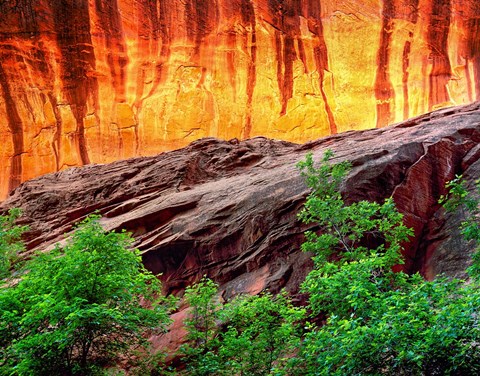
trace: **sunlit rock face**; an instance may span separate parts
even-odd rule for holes
[[[474,0],[95,0],[14,0],[0,2],[0,198],[27,178],[72,166],[109,161],[139,155],[148,155],[183,146],[198,138],[213,136],[225,139],[253,137],[259,135],[298,142],[352,129],[379,127],[443,106],[470,102],[480,97],[480,3]]]

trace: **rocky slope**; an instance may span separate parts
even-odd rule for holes
[[[193,140],[208,136],[243,139],[259,135],[297,142],[303,142],[333,133],[386,125],[447,105],[467,103],[480,97],[480,3],[474,0],[245,0],[12,0],[0,2],[0,177],[0,200],[22,181],[42,174],[92,162],[103,163],[133,156],[150,155],[184,146]]]
[[[294,292],[310,266],[309,256],[299,250],[305,228],[295,218],[308,192],[294,165],[308,152],[313,152],[318,160],[326,149],[334,150],[336,161],[349,159],[354,165],[343,189],[347,200],[382,200],[392,194],[408,225],[414,228],[417,240],[406,246],[406,269],[411,272],[419,270],[429,278],[440,272],[462,276],[472,247],[451,237],[456,234],[459,218],[455,215],[446,215],[436,202],[444,190],[444,183],[456,174],[464,174],[469,183],[480,176],[480,103],[471,105],[440,110],[387,128],[344,133],[301,145],[258,137],[240,142],[236,139],[225,141],[209,138],[197,141],[185,148],[151,157],[136,158],[105,165],[91,165],[47,175],[24,183],[0,206],[1,212],[11,207],[21,207],[24,211],[23,222],[29,224],[28,250],[49,248],[71,230],[73,224],[98,209],[103,216],[102,223],[109,229],[125,229],[133,233],[147,267],[155,273],[161,273],[166,291],[175,292],[206,274],[220,283],[225,296],[244,291],[257,292],[267,288],[276,291],[284,287]]]

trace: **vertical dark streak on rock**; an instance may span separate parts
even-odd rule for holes
[[[377,111],[376,125],[378,128],[390,124],[394,119],[394,113],[395,99],[395,93],[390,78],[389,70],[391,41],[392,37],[394,11],[394,0],[384,0],[382,12],[382,26],[380,34],[380,43],[377,55],[377,67],[374,87]]]
[[[278,5],[278,15],[282,14],[278,21],[280,26],[284,33],[283,38],[283,85],[280,89],[282,101],[281,116],[285,115],[287,110],[288,102],[293,96],[294,80],[293,73],[293,65],[297,58],[297,53],[295,47],[295,41],[301,38],[301,35],[299,23],[300,22],[299,17],[301,10],[299,0],[288,0],[283,3],[280,1]]]
[[[297,57],[295,49],[295,38],[297,37],[294,24],[297,16],[296,10],[292,3],[293,0],[285,2],[278,0],[269,0],[268,3],[270,12],[275,30],[275,42],[277,66],[277,79],[281,101],[281,106],[280,117],[286,114],[289,99],[291,99],[293,94],[293,64]]]
[[[62,121],[60,113],[58,106],[57,100],[53,92],[48,92],[48,98],[52,106],[55,118],[55,131],[52,144],[52,149],[54,153],[55,161],[55,165],[56,171],[59,171],[61,167],[61,157],[62,135]]]
[[[324,102],[325,106],[325,111],[326,111],[329,122],[330,128],[330,133],[333,134],[337,134],[338,132],[333,113],[328,103],[328,98],[325,91],[323,84],[324,75],[322,75],[322,77],[318,79],[322,81],[322,85],[320,87],[322,98]]]
[[[466,57],[467,62],[466,67],[468,71],[468,61],[472,61],[474,75],[475,93],[476,100],[480,100],[480,2],[476,1],[469,4],[467,14],[465,15],[466,19]],[[471,82],[468,89],[471,91]],[[470,96],[470,100],[472,100],[472,96]]]
[[[126,68],[128,64],[127,49],[124,36],[120,12],[118,5],[118,0],[111,0],[107,2],[103,0],[95,0],[95,10],[97,14],[100,26],[104,34],[105,42],[105,46],[107,53],[107,62],[109,66],[110,72],[115,93],[115,102],[125,102],[126,98],[125,88],[126,72]]]
[[[448,54],[448,38],[450,27],[452,9],[451,0],[434,0],[432,4],[432,9],[428,25],[427,42],[430,49],[429,60],[430,58],[432,66],[429,78],[429,112],[433,109],[435,105],[450,102],[450,98],[447,86],[452,75],[451,66]]]
[[[87,114],[87,106],[89,98],[93,98],[95,114],[97,113],[98,101],[98,84],[96,79],[92,74],[95,70],[96,64],[90,31],[90,25],[89,4],[88,0],[56,0],[51,3],[58,46],[61,54],[61,79],[65,96],[76,120],[76,129],[74,137],[80,164],[84,165],[90,163],[87,146],[84,121]]]
[[[227,68],[229,76],[230,85],[233,91],[233,100],[236,101],[237,94],[236,81],[235,53],[236,45],[236,33],[234,30],[230,30],[227,35],[227,50],[226,54],[227,64]]]
[[[242,134],[242,138],[250,138],[252,127],[252,107],[254,90],[256,85],[256,62],[257,56],[255,11],[251,0],[241,1],[242,22],[251,28],[250,33],[251,33],[250,50],[250,58],[248,64],[247,87],[246,89],[247,93],[247,110],[244,128]],[[248,46],[248,31],[245,36],[245,45]]]
[[[9,177],[8,192],[14,189],[21,183],[23,170],[22,161],[22,155],[24,152],[23,125],[8,83],[8,79],[2,64],[0,60],[0,86],[2,90],[2,94],[5,101],[7,119],[12,138],[13,148],[13,154],[11,158],[10,176]]]
[[[293,64],[296,59],[297,55],[296,55],[294,39],[290,33],[287,33],[284,38],[284,42],[283,47],[284,47],[283,60],[284,71],[283,78],[283,86],[281,91],[282,97],[282,106],[280,115],[282,116],[286,114],[288,102],[293,96]]]
[[[308,13],[304,14],[308,21],[308,27],[310,32],[315,35],[316,42],[314,48],[314,55],[316,66],[319,76],[319,85],[327,116],[329,123],[331,134],[335,134],[338,132],[336,123],[333,112],[329,104],[328,98],[325,92],[324,82],[325,76],[325,72],[329,71],[328,56],[328,52],[325,40],[322,21],[321,8],[321,0],[307,0],[303,9]]]
[[[409,77],[410,61],[411,47],[414,36],[413,28],[408,34],[408,39],[405,41],[402,58],[402,75],[403,97],[403,120],[407,120],[410,116]],[[396,10],[396,18],[404,19],[410,22],[414,25],[417,24],[419,17],[419,0],[403,0],[403,2]]]
[[[282,96],[282,92],[284,85],[283,62],[284,58],[283,57],[283,41],[282,34],[279,30],[275,30],[275,43],[276,65],[277,81],[280,93],[281,97]],[[283,106],[283,101],[282,103],[282,108]]]
[[[84,119],[82,118],[81,120],[77,120],[77,129],[76,134],[78,145],[78,152],[80,159],[81,165],[85,165],[90,163],[90,159],[89,159],[87,146],[86,142],[85,133]]]
[[[402,62],[402,68],[403,76],[402,74],[403,97],[404,104],[403,113],[403,119],[405,120],[409,118],[409,86],[408,88],[409,80],[409,69],[410,63],[411,41],[409,40],[405,42],[403,51]],[[413,33],[409,33],[410,38],[413,38]]]
[[[245,125],[243,134],[243,138],[249,138],[251,134],[252,126],[252,110],[253,96],[256,84],[256,33],[252,33],[252,45],[250,55],[251,53],[251,59],[249,63],[248,75],[247,84],[247,111]]]
[[[172,35],[171,37],[172,22],[170,16],[170,12],[174,4],[166,0],[156,0],[155,8],[151,12],[152,15],[158,13],[156,17],[151,19],[151,25],[155,25],[158,24],[158,28],[155,32],[156,36],[160,36],[161,49],[160,50],[160,55],[155,64],[155,74],[152,86],[148,96],[153,95],[157,90],[159,86],[165,82],[166,78],[166,65],[170,59],[171,51],[171,45]]]
[[[199,56],[201,47],[206,45],[205,38],[213,32],[217,26],[219,14],[218,13],[218,5],[216,0],[185,0],[185,11],[187,34],[188,39],[194,42],[193,58],[194,62]]]

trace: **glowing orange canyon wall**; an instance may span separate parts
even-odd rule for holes
[[[342,131],[383,126],[443,106],[469,102],[480,98],[480,2],[475,0],[49,0],[2,0],[0,6],[0,198],[27,178],[77,165],[106,162],[137,155],[147,155],[183,146],[200,137],[245,138],[259,135],[299,142]]]

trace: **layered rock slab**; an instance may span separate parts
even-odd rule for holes
[[[469,103],[480,98],[480,3],[475,0],[90,0],[16,0],[0,2],[0,200],[23,181],[42,174],[92,162],[103,163],[135,156],[151,155],[185,146],[196,139],[211,136],[224,139],[266,136],[296,142],[303,142],[336,132],[387,125],[445,106]]]
[[[463,276],[473,245],[451,240],[460,219],[457,215],[446,215],[437,202],[440,195],[445,193],[444,183],[462,173],[470,184],[480,176],[480,103],[470,105],[441,110],[387,128],[352,132],[331,136],[301,145],[259,137],[243,141],[208,138],[197,141],[185,148],[151,157],[136,158],[103,165],[91,165],[51,174],[23,183],[0,206],[1,212],[13,207],[22,207],[24,214],[22,222],[29,225],[27,255],[35,249],[49,249],[71,231],[74,224],[97,210],[103,215],[102,224],[108,229],[132,231],[146,267],[155,273],[161,273],[166,291],[176,293],[205,274],[219,282],[226,297],[239,292],[256,293],[264,289],[279,291],[282,287],[295,292],[310,267],[310,256],[299,251],[307,227],[297,221],[297,215],[309,192],[295,165],[310,151],[318,161],[327,148],[335,152],[334,162],[349,160],[354,166],[342,189],[348,202],[364,199],[380,201],[392,195],[408,226],[414,227],[416,240],[406,245],[404,269],[409,272],[420,271],[429,278],[440,272]]]

